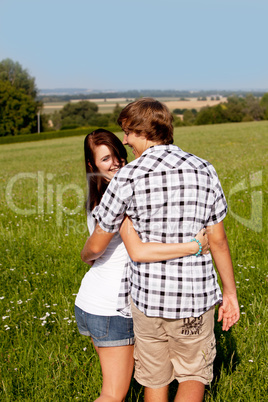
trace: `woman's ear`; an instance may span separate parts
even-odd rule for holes
[[[87,160],[87,164],[90,170],[93,171],[93,169],[91,163],[90,164],[89,160]]]

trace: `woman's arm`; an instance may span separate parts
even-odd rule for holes
[[[97,224],[94,231],[90,237],[87,240],[82,251],[81,252],[81,259],[86,263],[90,265],[92,265],[93,261],[100,257],[103,254],[111,240],[115,234],[116,233],[110,233],[106,232]]]
[[[199,249],[197,242],[177,243],[162,243],[152,242],[144,243],[142,242],[133,226],[132,222],[127,216],[123,222],[120,229],[120,234],[130,257],[135,262],[155,262],[177,258],[186,256],[197,253]],[[201,243],[202,247],[202,254],[208,253],[209,246],[207,236],[205,233],[205,228],[198,233],[196,237]]]

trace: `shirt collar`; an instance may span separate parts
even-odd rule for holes
[[[150,147],[143,152],[141,156],[143,156],[156,151],[170,151],[179,150],[181,149],[177,146],[173,144],[162,144],[158,145],[155,145]]]

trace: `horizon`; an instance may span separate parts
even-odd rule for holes
[[[216,95],[222,92],[243,92],[247,93],[254,92],[258,92],[263,93],[268,92],[267,88],[262,89],[258,88],[238,89],[198,89],[194,90],[182,89],[183,90],[177,89],[169,89],[171,88],[161,89],[156,88],[152,89],[137,89],[117,90],[105,89],[101,90],[99,89],[95,89],[68,87],[64,88],[64,87],[60,88],[54,87],[56,88],[42,88],[38,89],[38,95],[42,94],[42,92],[42,91],[46,91],[43,94],[47,94],[47,95],[60,93],[62,94],[72,94],[77,95],[82,94],[84,95],[88,93],[89,95],[96,94],[109,94],[118,93],[139,92],[143,92],[141,91],[148,92],[173,92],[195,94],[204,92],[212,95]]]

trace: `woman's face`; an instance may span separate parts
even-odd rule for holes
[[[114,157],[109,148],[105,145],[99,145],[94,148],[95,164],[101,174],[102,174],[110,181],[119,169],[120,168],[119,161]]]

